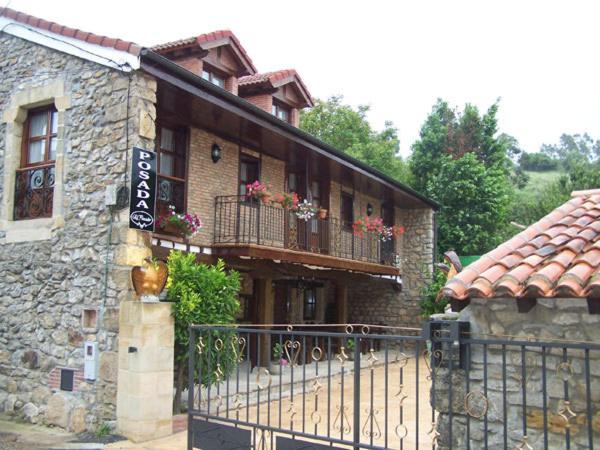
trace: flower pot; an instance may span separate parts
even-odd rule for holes
[[[327,218],[327,213],[328,213],[327,209],[319,209],[318,215],[319,219],[321,219],[323,220]]]
[[[178,237],[185,238],[186,236],[185,232],[179,227],[171,223],[167,223],[167,224],[163,226],[160,230],[164,233],[170,235]]]
[[[153,301],[158,301],[158,296],[163,290],[167,280],[168,274],[168,270],[166,264],[162,261],[154,261],[149,257],[144,259],[144,262],[142,266],[136,266],[132,268],[131,275],[132,283],[137,294],[143,300],[147,297],[157,298]]]

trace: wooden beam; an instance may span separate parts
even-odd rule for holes
[[[272,279],[266,278],[256,279],[257,286],[258,320],[262,324],[272,324],[274,315],[274,291],[272,283]],[[268,367],[271,356],[271,349],[269,348],[268,335],[260,333],[260,358],[258,362],[260,366]]]
[[[213,253],[217,256],[225,257],[229,256],[248,257],[258,258],[318,266],[327,268],[348,270],[372,274],[398,276],[400,275],[400,270],[396,267],[362,261],[358,261],[336,257],[328,255],[297,251],[272,247],[260,246],[253,244],[217,244],[213,246]]]
[[[335,289],[335,293],[337,309],[337,323],[343,324],[348,323],[348,291],[347,286],[336,282]]]

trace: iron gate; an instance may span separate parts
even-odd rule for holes
[[[472,335],[466,322],[445,322],[427,322],[423,329],[403,329],[404,335],[393,334],[397,328],[365,325],[255,327],[195,326],[191,327],[188,399],[188,449],[217,450],[249,449],[288,450],[337,448],[386,449],[518,449],[593,448],[596,433],[600,431],[600,391],[600,346],[591,343],[541,340],[520,336],[493,337]]]

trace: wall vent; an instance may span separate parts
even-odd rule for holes
[[[74,370],[70,369],[60,369],[60,389],[64,391],[73,391],[74,381]]]

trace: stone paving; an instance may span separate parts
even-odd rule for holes
[[[404,448],[415,448],[418,422],[419,445],[429,449],[431,445],[432,414],[429,399],[430,384],[427,367],[422,359],[416,365],[413,357],[402,369],[402,382],[400,382],[400,368],[398,363],[389,365],[387,376],[387,393],[385,367],[380,364],[370,370],[364,356],[361,365],[361,402],[360,406],[361,442],[370,443],[372,432],[374,445],[386,445],[385,436],[389,448],[400,448],[401,436]],[[260,403],[256,403],[257,391],[250,390],[253,400],[249,406],[243,405],[238,412],[233,407],[235,390],[230,390],[229,407],[227,411],[227,400],[223,394],[218,416],[235,418],[265,425],[269,424],[289,430],[302,431],[312,434],[327,435],[328,431],[331,435],[339,438],[342,434],[339,425],[338,409],[343,395],[346,409],[344,439],[348,439],[353,420],[352,411],[353,375],[350,371],[344,374],[344,390],[341,389],[341,365],[330,383],[331,403],[327,404],[327,378],[318,378],[321,385],[316,410],[313,383],[316,377],[316,367],[297,367],[294,372],[306,370],[307,385],[304,394],[294,384],[294,393],[292,398],[291,372],[288,376],[288,383],[283,383],[281,401],[279,395],[279,375],[272,376],[270,403],[267,389],[261,389]],[[140,444],[121,442],[108,445],[105,449],[118,450],[182,450],[186,448],[187,432],[183,431],[164,438]],[[216,415],[217,411],[213,409],[219,401],[211,389],[211,413]],[[369,416],[371,409],[371,388],[373,393],[373,422]],[[402,403],[402,425],[400,425],[400,399],[406,395]],[[417,368],[419,382],[417,407]],[[256,384],[256,370],[251,377]],[[385,415],[386,400],[388,405],[386,422]],[[268,382],[263,377],[260,384]]]

